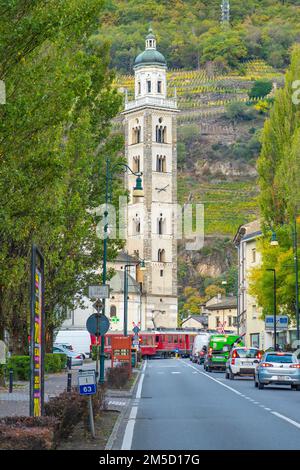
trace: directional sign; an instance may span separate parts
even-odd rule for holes
[[[89,298],[94,299],[102,299],[109,298],[109,285],[105,284],[107,285],[91,286],[89,286]]]
[[[101,300],[99,299],[98,298],[94,304],[93,305],[93,309],[94,307],[98,314],[99,313],[100,313],[103,307],[103,304]]]
[[[80,370],[78,373],[78,383],[79,391],[80,395],[90,395],[95,394],[97,390],[96,381],[95,370]]]
[[[93,314],[87,319],[86,326],[86,327],[89,333],[93,335],[98,335],[102,336],[106,334],[109,329],[110,325],[109,319],[104,315]]]
[[[276,316],[276,328],[279,329],[287,329],[288,327],[289,319],[287,315],[278,315],[280,316]],[[269,315],[265,317],[265,326],[266,330],[273,330],[274,328],[274,316],[270,315]]]

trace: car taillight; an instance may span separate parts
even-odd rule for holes
[[[300,369],[300,364],[292,364],[288,367],[293,368],[295,368]]]
[[[200,353],[200,356],[204,356],[204,352],[202,350]]]
[[[239,357],[238,353],[236,352],[238,351],[233,351],[232,358],[235,359]]]
[[[261,365],[260,363],[261,367],[266,367],[264,368],[269,367],[273,367],[273,364],[267,363],[261,363]]]
[[[234,365],[235,365],[235,358],[232,358],[231,364]]]
[[[76,356],[76,359],[81,359],[82,357],[83,356],[80,355]]]
[[[257,355],[257,359],[259,359],[260,360],[262,356],[261,352],[258,352]]]

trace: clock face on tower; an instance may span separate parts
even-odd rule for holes
[[[168,187],[169,187],[169,184],[165,185],[167,186],[161,187],[156,187],[155,189],[158,193],[165,192],[166,192]]]

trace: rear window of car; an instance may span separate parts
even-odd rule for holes
[[[235,350],[237,357],[244,358],[256,358],[256,357],[258,353],[257,349],[253,349],[249,348],[250,349],[235,349]]]
[[[274,354],[267,354],[266,358],[266,362],[281,363],[293,363],[293,356],[289,354],[284,355]]]

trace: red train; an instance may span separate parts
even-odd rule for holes
[[[139,333],[140,349],[143,357],[153,357],[153,356],[166,358],[173,356],[177,353],[183,357],[189,357],[192,349],[194,338],[198,333],[196,330],[175,330],[156,330],[142,331]],[[120,336],[121,332],[110,332],[105,335],[105,354],[110,356],[111,348],[111,338],[114,334]],[[91,345],[96,344],[96,337],[91,334]],[[129,333],[129,336],[133,337],[133,333]]]

